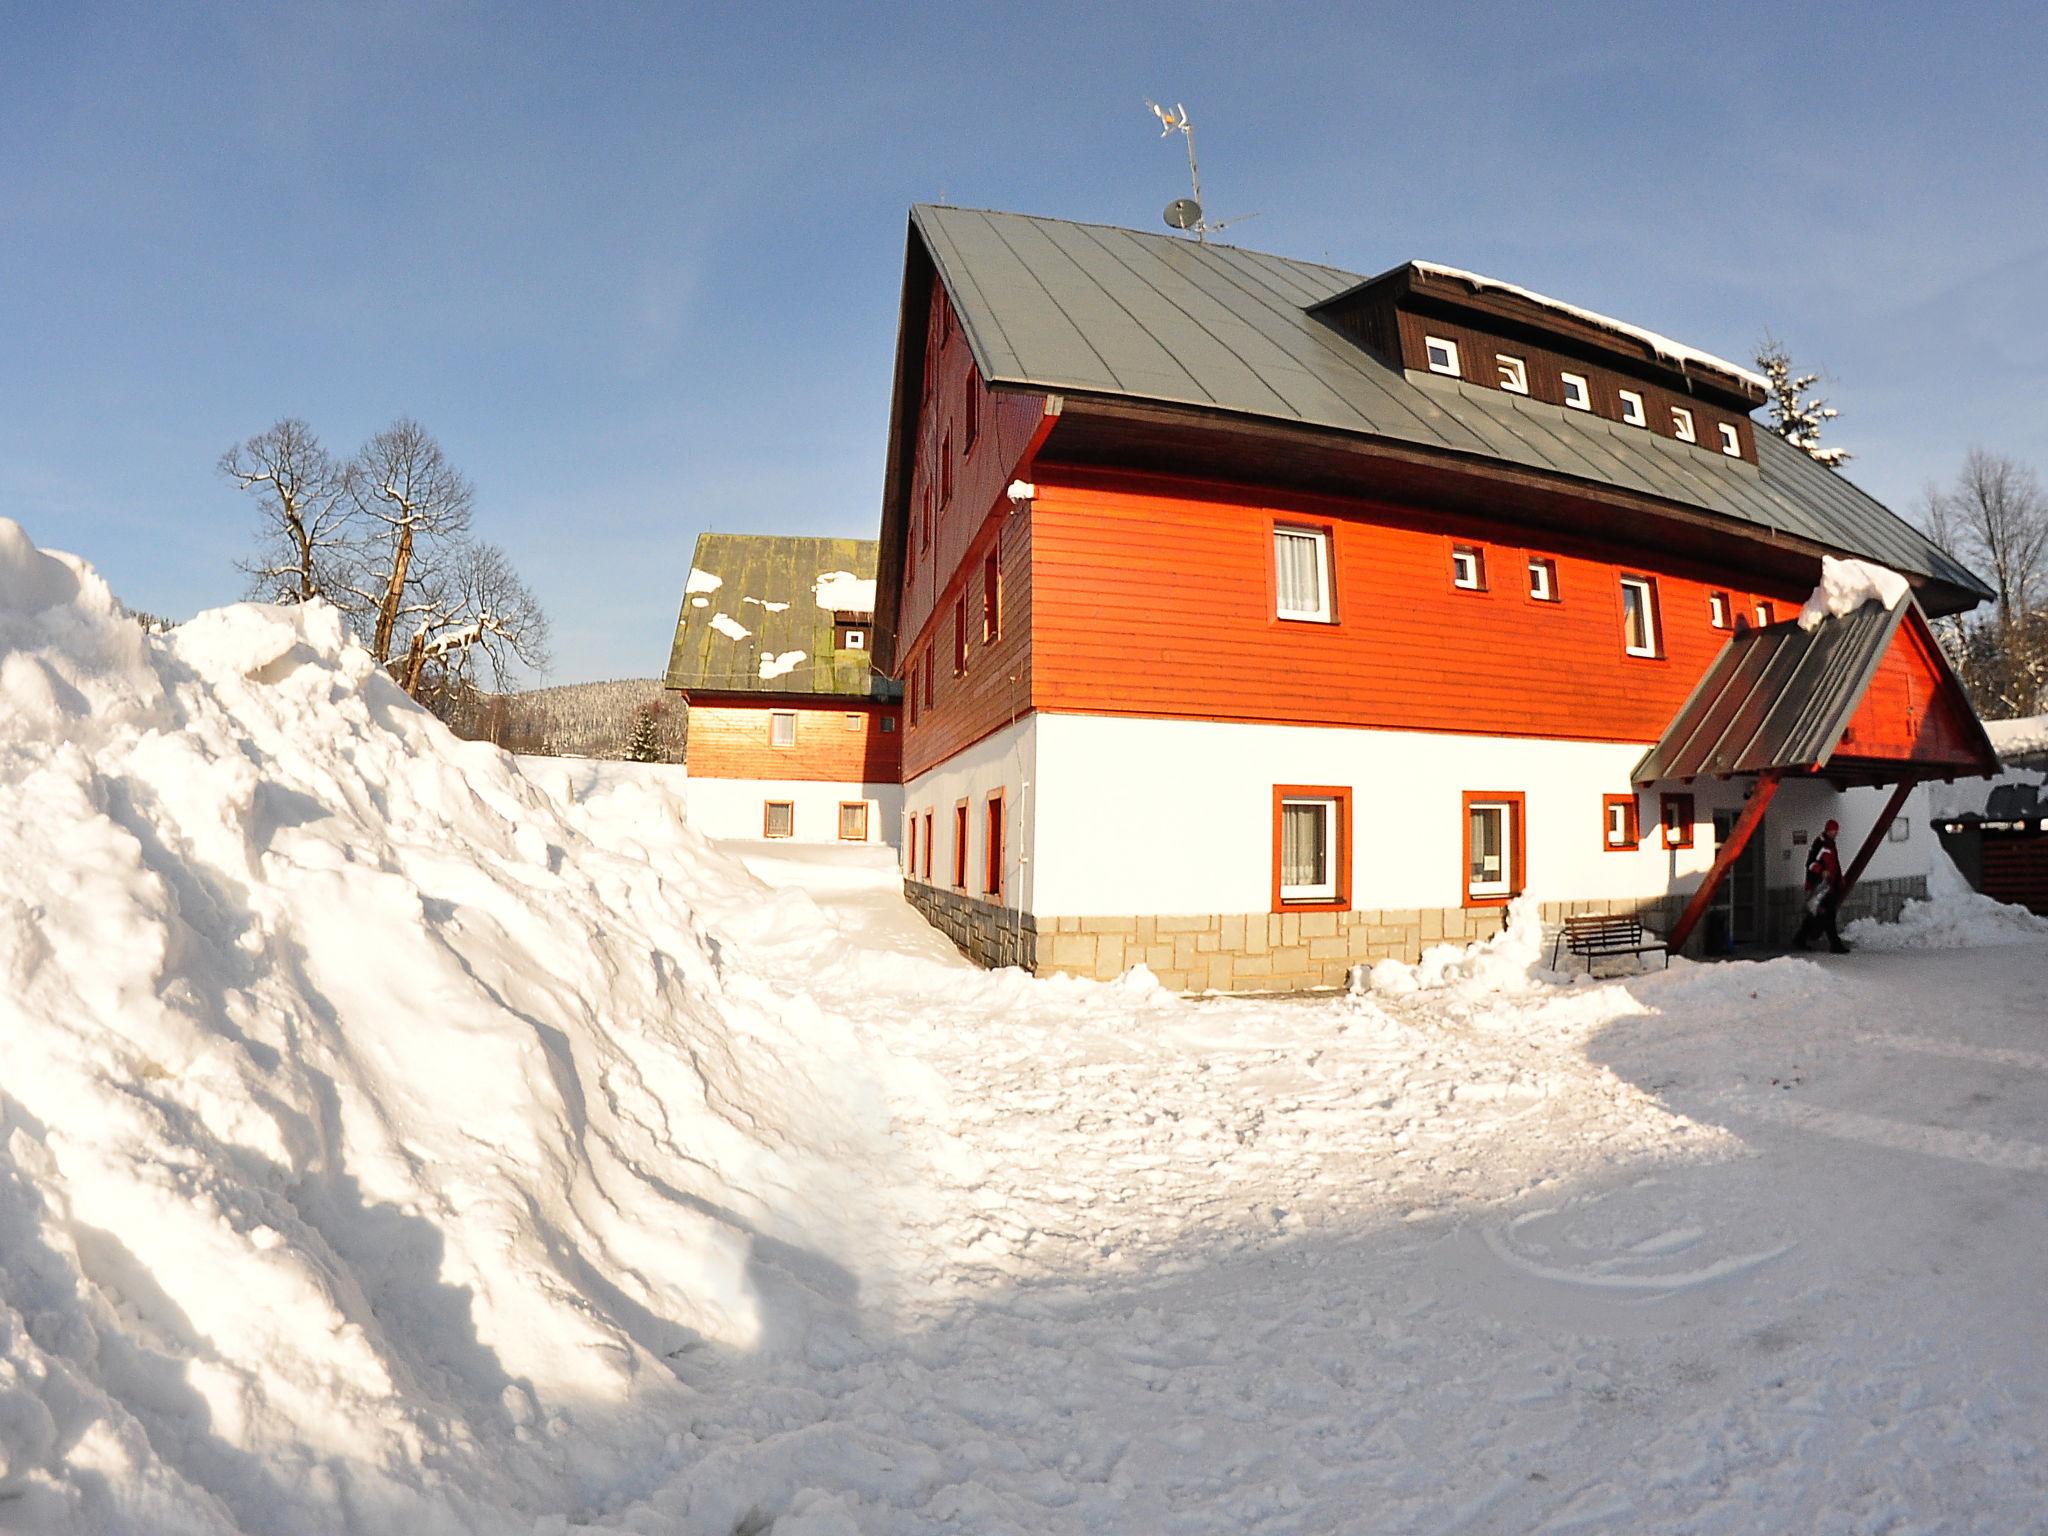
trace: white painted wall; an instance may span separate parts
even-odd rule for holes
[[[1037,728],[1042,716],[1030,715],[956,754],[936,769],[914,778],[903,787],[903,813],[919,815],[931,809],[937,844],[932,862],[932,884],[950,888],[953,871],[954,808],[961,798],[969,801],[969,895],[979,895],[984,868],[984,801],[991,790],[1004,790],[1007,830],[1005,836],[1005,905],[1030,909],[1035,872],[1032,849],[1036,793]],[[909,847],[901,821],[891,837],[903,850]]]
[[[788,801],[794,803],[792,842],[838,843],[838,808],[842,801],[864,800],[869,804],[868,839],[870,844],[896,846],[901,827],[902,789],[900,785],[825,781],[777,781],[744,779],[690,778],[682,785],[690,824],[709,837],[762,839],[765,801]]]
[[[1741,805],[1745,783],[1708,781],[1686,786],[1695,797],[1696,831],[1692,849],[1662,849],[1655,790],[1638,797],[1643,844],[1634,852],[1608,852],[1602,842],[1602,795],[1628,792],[1628,776],[1645,746],[1401,732],[1042,714],[1023,721],[1034,773],[1011,843],[1027,857],[1027,909],[1040,916],[1253,912],[1270,907],[1274,784],[1348,785],[1353,791],[1353,906],[1363,908],[1448,907],[1462,901],[1462,796],[1465,791],[1518,791],[1526,795],[1528,887],[1544,900],[1649,896],[1694,889],[1714,858],[1712,810]],[[1771,842],[1770,884],[1799,884],[1804,856],[1791,854],[1793,829],[1840,818],[1845,862],[1883,803],[1885,791],[1836,792],[1805,782],[1782,789],[1765,825]],[[1882,846],[1870,877],[1926,873],[1925,795],[1917,795],[1906,811],[1914,825],[1908,842]],[[950,808],[960,784],[997,769],[992,757],[969,767],[969,753],[918,781],[907,803]],[[945,859],[949,833],[941,830],[939,853]]]

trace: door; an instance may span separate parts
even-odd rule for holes
[[[1764,893],[1768,818],[1758,826],[1716,894],[1713,909],[1723,923],[1732,944],[1758,944],[1764,937],[1766,903]],[[1740,815],[1740,810],[1718,810],[1713,813],[1716,851],[1725,846]]]

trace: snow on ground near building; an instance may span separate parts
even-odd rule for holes
[[[1044,1532],[2015,1531],[2039,1522],[2048,1372],[2045,944],[1696,966],[1601,982],[1484,984],[1508,947],[1440,967],[1413,992],[1318,1000],[1179,1000],[1136,978],[1106,986],[973,970],[905,908],[883,850],[706,845],[681,824],[672,768],[510,759],[455,740],[397,695],[323,613],[238,607],[144,638],[92,577],[0,528],[0,1041],[0,1529],[34,1532]]]

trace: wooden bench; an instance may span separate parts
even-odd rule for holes
[[[1663,953],[1668,969],[1669,951],[1667,944],[1646,934],[1639,917],[1632,915],[1581,915],[1566,917],[1553,948],[1552,970],[1556,968],[1560,949],[1569,948],[1570,952],[1587,960],[1589,973],[1596,959],[1625,954]]]

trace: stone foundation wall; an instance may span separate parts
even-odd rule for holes
[[[1256,914],[1065,917],[1038,919],[943,889],[906,881],[905,892],[912,905],[969,957],[986,966],[1020,965],[1041,974],[1064,973],[1106,981],[1143,962],[1168,989],[1186,992],[1278,992],[1342,988],[1352,967],[1391,958],[1412,964],[1430,944],[1475,942],[1497,934],[1506,918],[1504,908],[1440,908]],[[1639,915],[1647,927],[1664,934],[1674,926],[1688,899],[1683,894],[1644,899],[1588,900],[1542,903],[1541,918],[1553,929],[1570,915]],[[1924,877],[1861,881],[1840,920],[1869,916],[1894,921],[1906,900],[1926,897]],[[1798,925],[1803,893],[1787,887],[1768,891],[1766,948],[1787,944]],[[1687,954],[1699,954],[1707,925],[1703,923],[1687,946]]]

